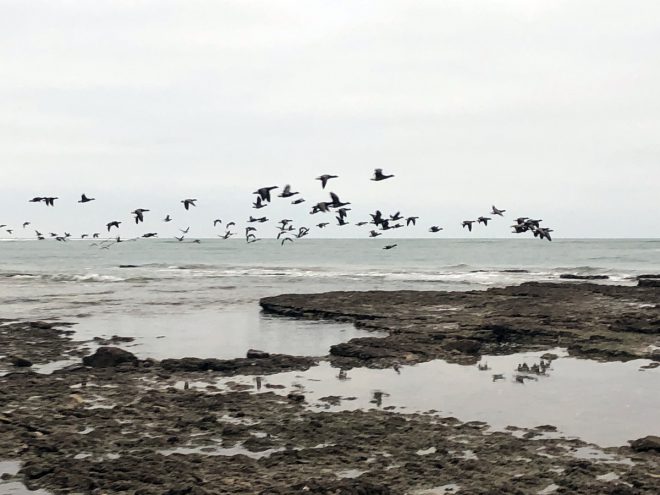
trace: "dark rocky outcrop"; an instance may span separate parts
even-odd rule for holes
[[[90,356],[83,357],[83,364],[90,367],[99,368],[116,367],[127,363],[130,364],[137,365],[138,359],[135,355],[125,350],[115,347],[100,347]]]
[[[223,360],[212,358],[197,358],[189,357],[178,359],[164,359],[159,365],[164,369],[170,371],[187,371],[191,372],[212,371],[228,375],[243,374],[266,374],[294,370],[306,370],[317,363],[313,358],[278,354],[273,354],[263,358],[243,358]]]
[[[660,436],[651,435],[630,442],[632,449],[639,452],[653,451],[660,452]]]
[[[559,278],[567,280],[606,280],[610,277],[606,275],[589,275],[569,274],[560,274]]]

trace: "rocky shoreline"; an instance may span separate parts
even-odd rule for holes
[[[651,359],[660,362],[660,287],[650,286],[637,287],[589,284],[564,284],[529,282],[519,286],[467,292],[408,291],[336,292],[325,294],[291,294],[265,298],[260,301],[263,311],[288,317],[322,319],[351,322],[363,329],[370,329],[389,333],[387,338],[364,338],[333,346],[330,351],[332,361],[341,366],[385,367],[403,363],[415,363],[436,359],[475,364],[481,354],[508,354],[557,346],[566,347],[571,355],[601,360]]]
[[[0,473],[5,482],[20,481],[31,489],[43,488],[54,494],[275,494],[295,493],[342,494],[526,494],[530,493],[655,494],[660,490],[660,438],[651,436],[621,447],[603,449],[576,439],[561,438],[550,424],[524,430],[513,425],[505,431],[494,432],[483,422],[465,422],[436,414],[401,414],[375,408],[364,411],[315,411],[309,407],[303,390],[287,389],[277,381],[277,372],[309,369],[325,358],[336,366],[373,367],[403,366],[439,358],[462,363],[475,363],[479,355],[546,349],[559,344],[575,355],[605,360],[650,359],[660,361],[656,346],[660,327],[659,288],[579,284],[530,284],[475,293],[407,292],[336,293],[312,295],[287,295],[261,300],[264,311],[299,318],[329,318],[388,333],[388,337],[359,339],[333,346],[329,358],[261,354],[252,350],[248,357],[232,360],[196,359],[141,360],[117,348],[127,336],[94,343],[103,346],[90,356],[93,345],[73,342],[70,326],[62,322],[2,322],[0,329],[0,367],[9,372],[0,378],[0,459],[22,462],[17,473]],[[77,362],[51,374],[34,373],[31,366],[15,366],[18,356],[35,364],[73,360]]]

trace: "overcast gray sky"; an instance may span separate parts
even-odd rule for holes
[[[249,208],[256,186],[291,183],[311,203],[327,199],[314,177],[324,172],[341,175],[329,188],[354,205],[350,221],[358,221],[377,208],[422,217],[418,229],[396,232],[397,236],[428,236],[428,225],[445,226],[444,237],[466,236],[459,221],[487,213],[493,203],[513,214],[543,218],[559,237],[659,237],[660,225],[660,3],[656,0],[621,1],[605,0],[264,1],[53,1],[0,0],[0,222],[15,226],[27,220],[44,230],[97,231],[111,219],[130,221],[130,210],[140,207],[154,210],[143,229],[126,228],[125,236],[151,230],[166,234],[191,224],[194,236],[213,235],[212,218],[242,222],[254,212],[311,225],[308,206],[292,207],[282,200],[258,212]],[[508,221],[501,220],[474,236],[509,237]],[[56,209],[26,203],[31,196],[52,195],[62,198]],[[397,175],[381,184],[368,181],[375,166]],[[323,231],[324,236],[361,236],[356,226]],[[199,208],[186,214],[178,201],[187,197],[199,198]],[[82,191],[98,200],[83,207],[74,203]],[[176,218],[166,229],[159,220],[168,212]]]

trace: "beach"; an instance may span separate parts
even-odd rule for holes
[[[264,317],[316,321],[322,331],[324,321],[354,326],[368,334],[332,345],[328,354],[311,356],[252,352],[250,357],[227,359],[197,357],[157,359],[136,357],[130,351],[134,336],[123,334],[84,342],[72,340],[75,331],[61,319],[46,321],[7,320],[0,329],[5,374],[0,379],[0,454],[6,487],[23,485],[50,493],[137,493],[141,494],[300,493],[470,493],[657,493],[660,486],[657,405],[660,317],[660,287],[648,282],[641,287],[574,282],[532,283],[483,291],[379,291],[281,295],[260,299]],[[64,365],[50,374],[29,371],[55,361]],[[20,368],[7,363],[18,356],[33,365]],[[575,419],[582,408],[586,417]]]

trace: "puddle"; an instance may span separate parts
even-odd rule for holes
[[[369,472],[367,470],[351,469],[347,469],[335,473],[336,476],[341,479],[352,479],[357,478]]]
[[[548,425],[556,426],[558,431],[538,431],[544,437],[575,437],[604,446],[628,445],[626,441],[658,433],[657,412],[660,408],[660,368],[640,373],[638,368],[649,361],[603,363],[566,357],[566,351],[554,348],[553,353],[561,356],[542,374],[518,372],[518,365],[525,362],[531,368],[545,352],[484,357],[481,364],[488,363],[488,370],[480,370],[478,366],[465,366],[438,361],[403,367],[399,371],[358,368],[342,373],[325,362],[305,372],[293,372],[263,377],[264,389],[286,395],[292,388],[305,394],[307,405],[314,410],[348,410],[378,408],[396,412],[433,412],[443,416],[454,416],[463,421],[484,421],[495,430],[503,430],[510,425],[526,428]],[[255,387],[252,377],[234,377],[215,384],[222,388],[229,381]],[[272,389],[267,385],[283,385],[284,389]],[[493,381],[493,375],[502,375],[502,379]]]
[[[595,447],[586,446],[572,449],[571,447],[571,455],[579,459],[585,459],[593,461],[597,461],[604,464],[621,464],[633,466],[634,464],[631,459],[618,456],[613,454],[607,453]]]
[[[211,445],[196,447],[179,447],[174,449],[162,450],[158,452],[166,457],[174,454],[188,455],[195,454],[210,456],[230,456],[244,455],[253,459],[257,459],[266,458],[278,452],[285,451],[286,448],[269,449],[255,452],[247,449],[240,443],[232,447],[226,447]],[[220,440],[211,439],[214,441],[221,442]]]
[[[448,495],[452,494],[459,493],[460,489],[459,485],[454,483],[444,485],[428,489],[417,490],[412,492],[411,491],[411,495]]]
[[[244,357],[248,349],[258,349],[268,352],[294,355],[321,356],[328,355],[330,346],[359,337],[384,337],[386,333],[361,330],[350,324],[298,320],[263,315],[253,306],[233,306],[221,311],[201,311],[179,314],[169,314],[165,317],[154,315],[116,315],[85,318],[74,327],[76,340],[90,340],[96,337],[108,338],[114,335],[136,338],[134,342],[120,343],[119,347],[126,349],[140,357],[157,359],[190,357],[228,359]]]

